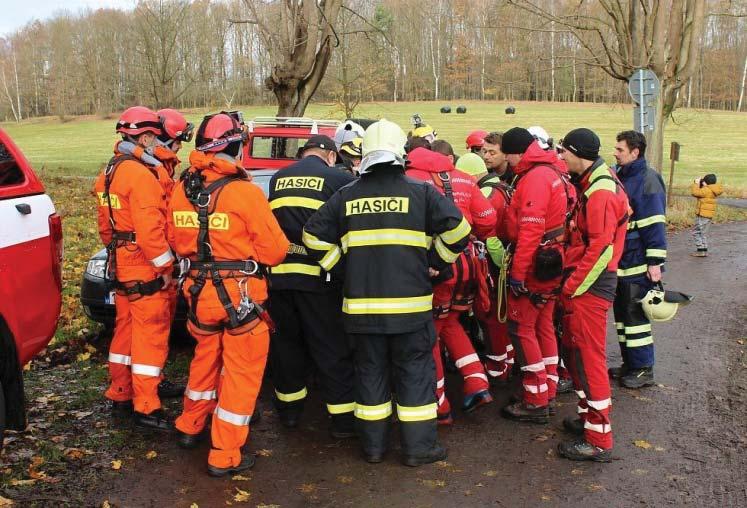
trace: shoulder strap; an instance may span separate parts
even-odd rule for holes
[[[510,203],[513,192],[513,188],[508,184],[502,181],[496,176],[496,177],[486,180],[481,184],[481,188],[488,187],[497,191],[501,192],[507,205]]]
[[[197,251],[198,261],[204,262],[213,261],[212,248],[209,243],[209,217],[212,201],[212,209],[215,210],[220,189],[232,182],[245,179],[238,175],[232,175],[221,178],[204,187],[204,179],[200,171],[195,171],[183,177],[185,181],[185,193],[188,199],[197,211],[199,228],[197,240]],[[186,186],[190,186],[190,192],[187,193]]]
[[[438,173],[431,173],[432,178],[435,184],[439,187],[444,188],[444,193],[452,202],[456,202],[453,193],[453,189],[451,184],[450,175],[448,172],[440,172]]]

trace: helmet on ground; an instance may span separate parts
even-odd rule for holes
[[[184,116],[175,109],[160,109],[157,114],[161,122],[163,132],[158,138],[165,142],[172,140],[187,142],[191,141],[194,133],[194,124],[188,122]]]
[[[116,125],[116,132],[132,136],[137,136],[146,132],[150,132],[156,135],[161,134],[161,123],[158,115],[147,107],[139,106],[135,106],[127,109],[122,113]]]
[[[456,168],[472,176],[480,175],[487,172],[487,167],[482,157],[475,153],[468,153],[459,157],[455,165]]]
[[[240,144],[246,140],[246,134],[242,127],[236,119],[224,112],[218,114],[205,116],[196,134],[196,150],[204,152],[220,152],[225,151],[231,144],[236,143]]]
[[[638,300],[640,302],[644,312],[650,321],[657,322],[663,322],[673,319],[680,305],[686,305],[692,301],[692,297],[683,293],[675,291],[665,291],[662,285],[658,284],[657,286],[649,290],[643,297]]]
[[[466,149],[471,150],[474,148],[481,149],[484,144],[484,139],[489,133],[484,130],[475,130],[470,132],[466,139]]]
[[[369,173],[369,168],[375,165],[383,163],[388,163],[405,167],[405,145],[407,142],[407,138],[403,130],[396,124],[385,119],[382,119],[372,124],[366,130],[362,142],[361,148],[363,157],[361,162],[360,171],[361,174]]]
[[[353,139],[342,144],[339,151],[342,154],[344,154],[350,157],[362,157],[362,151],[361,147],[363,139],[361,137],[357,137]]]
[[[553,147],[553,138],[549,136],[546,130],[540,126],[532,126],[527,129],[537,141],[540,146],[543,150],[547,150]]]
[[[425,139],[430,142],[432,142],[437,139],[437,133],[430,125],[424,124],[413,129],[410,133],[410,137],[420,137]]]
[[[334,140],[338,150],[342,147],[342,145],[356,138],[362,138],[365,132],[362,126],[357,123],[350,120],[347,120],[339,125],[335,132]]]

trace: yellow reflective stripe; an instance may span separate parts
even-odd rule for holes
[[[402,406],[397,403],[397,412],[399,420],[403,422],[407,422],[424,421],[434,419],[437,417],[437,403],[433,403],[421,406]]]
[[[329,271],[334,267],[341,257],[341,251],[340,247],[335,245],[334,247],[327,252],[319,262],[320,265],[324,270]]]
[[[622,335],[618,334],[618,342],[621,343],[626,343],[626,339],[627,340],[625,335]]]
[[[631,221],[628,225],[628,229],[641,228],[649,226],[653,224],[660,223],[666,223],[666,215],[654,215],[649,217],[635,221]]]
[[[328,412],[332,415],[342,414],[344,413],[353,412],[357,405],[353,402],[350,403],[336,404],[327,404]]]
[[[648,336],[643,338],[637,339],[626,339],[626,347],[641,347],[653,344],[653,336]]]
[[[666,249],[646,249],[645,254],[646,258],[666,258],[667,254],[667,253]]]
[[[487,198],[488,198],[491,196],[493,189],[492,187],[481,187],[480,190],[483,195]]]
[[[424,312],[432,310],[432,294],[422,296],[398,298],[343,298],[342,311],[347,314],[400,314]]]
[[[616,192],[617,187],[615,182],[606,178],[604,178],[592,182],[589,187],[584,193],[587,198],[591,196],[595,192],[599,190],[607,190],[612,192]]]
[[[613,246],[609,244],[601,254],[599,258],[588,273],[573,295],[575,297],[581,295],[587,291],[599,277],[600,275],[606,268],[612,258],[613,252]]]
[[[437,237],[434,241],[434,245],[437,253],[445,262],[450,264],[456,261],[460,253],[456,253],[450,250],[444,243],[440,237]]]
[[[335,245],[331,243],[326,242],[319,239],[315,236],[309,233],[304,229],[302,235],[302,240],[306,247],[317,250],[321,250],[326,251],[334,247]]]
[[[349,248],[354,247],[372,246],[399,245],[427,248],[427,239],[425,233],[421,231],[391,228],[377,229],[354,231],[350,231],[341,238],[342,251],[346,253]]]
[[[453,244],[458,242],[468,235],[469,235],[471,231],[471,227],[468,221],[463,217],[462,218],[461,222],[454,228],[438,235],[445,243],[449,244]]]
[[[316,210],[321,207],[324,203],[323,201],[315,199],[302,197],[283,197],[275,199],[270,202],[271,209],[276,209],[282,207],[299,207],[308,208]]]
[[[357,403],[356,402],[354,412],[356,417],[360,419],[371,421],[381,420],[389,417],[392,413],[392,405],[391,400],[387,402],[382,404],[370,406]]]
[[[625,326],[624,327],[624,323],[620,322],[615,322],[615,326],[617,330],[624,330]]]
[[[302,274],[315,276],[319,276],[321,273],[321,268],[318,266],[313,266],[301,263],[284,263],[270,268],[270,273],[274,275],[281,274]]]
[[[652,328],[651,323],[647,324],[639,325],[638,326],[624,327],[624,333],[627,335],[637,334],[647,332],[651,332]]]
[[[631,267],[626,269],[619,269],[618,267],[617,274],[619,276],[628,276],[633,275],[642,274],[647,272],[648,267],[645,263],[644,265],[640,265]]]
[[[304,399],[307,395],[307,391],[306,386],[300,390],[296,392],[288,394],[282,393],[276,389],[275,392],[276,396],[280,401],[287,402],[291,402],[300,400]]]

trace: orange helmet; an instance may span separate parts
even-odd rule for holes
[[[161,136],[162,141],[177,140],[185,142],[191,141],[194,133],[194,125],[186,120],[182,114],[175,109],[160,109],[157,113],[161,123],[163,132]]]
[[[241,125],[235,118],[224,112],[204,117],[196,136],[196,149],[203,152],[219,152],[223,151],[232,143],[246,141],[246,134]]]
[[[157,114],[148,108],[141,106],[135,106],[125,110],[120,117],[116,125],[116,132],[132,136],[136,136],[147,132],[151,132],[157,136],[161,134],[161,123]]]
[[[484,139],[489,133],[484,130],[477,130],[470,132],[466,139],[466,148],[471,150],[475,148],[479,149],[483,147],[484,143]]]

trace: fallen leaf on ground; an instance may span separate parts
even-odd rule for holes
[[[0,496],[0,506],[11,506],[15,503],[11,500]]]
[[[633,472],[631,473],[641,476],[647,474],[648,471],[644,469],[635,469],[631,471]]]
[[[648,449],[652,448],[652,446],[648,441],[644,440],[634,440],[634,442],[633,442],[635,446],[644,449]]]
[[[106,500],[102,502],[101,508],[111,508],[111,506],[108,500]]]
[[[150,450],[152,451],[148,451],[145,456],[146,459],[150,460],[154,459],[158,455],[156,451]]]
[[[591,484],[587,486],[587,490],[590,492],[596,492],[601,491],[606,489],[603,485],[595,484]]]
[[[43,471],[38,471],[30,467],[29,470],[29,477],[33,479],[39,480],[43,480],[49,478],[47,474]]]
[[[351,484],[353,481],[353,477],[349,476],[338,476],[337,478],[340,483],[347,484]]]
[[[44,463],[45,461],[43,457],[39,456],[33,456],[31,460],[30,468],[35,468]]]
[[[259,456],[266,457],[270,457],[272,454],[272,450],[266,449],[261,449],[257,451],[256,450],[256,455]]]
[[[258,504],[256,508],[281,508],[280,505],[274,504]]]
[[[115,460],[111,461],[111,468],[114,470],[120,470],[122,466],[122,461],[120,460]]]
[[[425,485],[432,488],[439,487],[445,487],[446,484],[444,480],[422,480],[421,478],[420,482]]]
[[[549,496],[545,495],[541,495],[541,500],[546,501],[550,501],[552,498]]]
[[[77,355],[76,359],[80,362],[81,361],[86,361],[90,359],[91,355],[91,353],[89,352],[84,352],[86,353],[81,353]]]
[[[82,458],[85,454],[85,451],[78,448],[67,448],[63,453],[65,457],[66,457],[73,460],[78,460]]]
[[[741,345],[744,345],[745,344],[745,340],[740,339],[736,341],[738,342],[737,343]]]
[[[196,503],[191,503],[190,508],[199,508],[199,505]]]
[[[85,349],[86,351],[90,353],[94,353],[97,352],[96,348],[93,346],[89,344],[86,344]]]
[[[299,488],[300,491],[305,494],[310,494],[314,493],[317,489],[317,487],[313,484],[302,484]]]
[[[493,470],[489,470],[485,472],[484,471],[483,475],[488,477],[492,477],[497,475],[498,474],[497,471]]]
[[[79,411],[73,413],[77,419],[81,419],[92,415],[93,413],[93,411]]]
[[[58,444],[62,442],[66,439],[65,436],[57,435],[59,436],[54,436],[50,438],[50,442],[51,441]]]
[[[234,481],[246,481],[251,480],[249,479],[251,478],[240,475],[235,475],[230,478]]]
[[[247,502],[249,499],[251,495],[249,492],[240,489],[236,489],[237,491],[235,495],[234,496],[233,500],[237,502]]]
[[[665,450],[664,448],[660,446],[658,446],[654,447],[655,451],[660,452],[666,451]]]
[[[30,479],[22,480],[18,479],[14,479],[10,481],[10,485],[13,486],[22,486],[31,485],[35,484],[37,480],[35,479]]]
[[[583,474],[583,470],[581,469],[572,469],[571,472],[572,475],[579,475]]]

